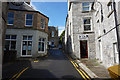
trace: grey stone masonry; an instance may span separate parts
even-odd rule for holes
[[[120,38],[120,2],[119,2],[116,0],[109,0],[105,1],[101,0],[68,0],[68,15],[66,19],[65,38],[65,45],[67,52],[71,54],[73,56],[81,59],[83,54],[84,56],[86,51],[87,50],[88,53],[87,58],[92,59],[96,59],[100,62],[107,68],[111,66],[119,64],[119,60],[118,45],[119,47],[118,43]],[[88,4],[85,4],[85,2],[89,2],[90,8],[92,8],[88,11],[84,11],[84,5],[86,8]],[[85,30],[86,24],[86,22],[88,26],[90,22],[91,27],[92,28],[88,31]],[[87,41],[87,49],[86,49],[85,45],[86,43],[83,42]],[[118,26],[118,27],[116,30],[116,26]],[[88,21],[85,20],[90,20]],[[116,9],[116,13],[115,11]]]
[[[117,49],[117,40],[116,27],[115,20],[115,14],[114,16],[115,12],[113,11],[115,11],[113,7],[114,6],[113,2],[114,3],[113,0],[107,1],[105,2],[101,2],[103,1],[97,0],[100,2],[96,2],[94,8],[95,6],[96,13],[95,11],[94,18],[94,25],[96,26],[95,29],[95,37],[96,53],[96,59],[97,59],[107,68],[111,66],[116,65],[119,63],[119,55]],[[114,2],[117,4],[115,5],[116,9],[117,15],[116,17],[118,18],[117,16],[119,16],[119,11],[118,6],[119,6],[118,2]],[[103,15],[102,16],[101,13],[101,8],[102,10]],[[112,5],[112,9],[110,8]],[[102,6],[99,5],[101,4]],[[113,1],[111,2],[109,1]],[[117,22],[119,22],[118,20]],[[103,16],[103,19],[102,17]]]
[[[83,57],[81,55],[83,54],[81,48],[80,44],[83,44],[79,42],[83,41],[87,41],[87,45],[86,43],[87,47],[86,46],[87,53],[86,58],[93,59],[94,59],[96,55],[95,48],[95,41],[94,26],[93,22],[94,20],[93,16],[94,10],[90,9],[92,10],[87,11],[83,11],[82,3],[88,2],[89,1],[89,5],[91,5],[93,4],[93,1],[88,0],[78,0],[80,1],[76,0],[72,0],[68,1],[69,6],[67,7],[69,7],[67,20],[66,21],[66,25],[65,40],[66,48],[67,48],[69,53],[73,56],[80,59]],[[84,19],[90,19],[90,23],[91,27],[90,31],[85,31],[84,28]],[[88,7],[91,8],[90,6]]]

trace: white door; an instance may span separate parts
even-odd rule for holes
[[[103,57],[102,46],[101,40],[99,40],[99,54],[100,58],[99,56],[100,61],[103,61]]]
[[[115,43],[113,44],[114,52],[114,63],[119,63],[119,56],[117,48],[117,43]]]

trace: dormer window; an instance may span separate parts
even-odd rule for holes
[[[25,26],[32,26],[33,24],[33,14],[26,14],[26,19]]]
[[[14,13],[12,12],[8,12],[8,25],[13,25],[14,19]]]
[[[86,2],[82,3],[82,11],[90,11],[90,3],[89,2]]]

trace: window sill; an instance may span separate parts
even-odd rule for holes
[[[39,28],[44,30],[46,28]]]
[[[89,13],[91,11],[82,11],[82,13]]]
[[[32,57],[32,55],[21,55],[21,57]]]
[[[9,26],[13,26],[13,24],[6,24]]]
[[[45,51],[38,51],[38,53],[45,53]]]
[[[82,33],[95,33],[92,31],[85,31]]]
[[[25,27],[32,27],[34,25],[25,25]]]
[[[110,11],[107,17],[109,18],[110,16],[114,11],[112,8],[111,13]]]

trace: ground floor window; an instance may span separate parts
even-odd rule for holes
[[[39,40],[38,51],[43,52],[45,51],[45,39],[44,38],[40,38]]]
[[[16,35],[6,35],[5,42],[5,46],[4,50],[16,50]]]
[[[25,36],[27,35],[23,36],[22,47],[22,56],[31,55],[32,47],[32,36]]]

